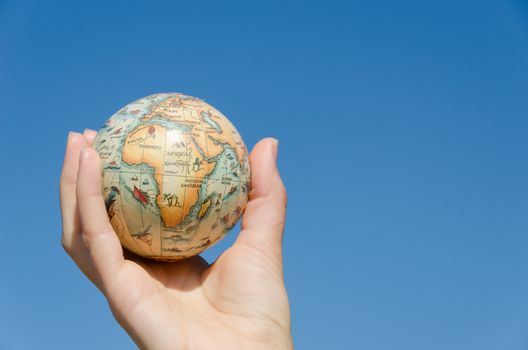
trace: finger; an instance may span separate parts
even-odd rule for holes
[[[76,196],[76,186],[79,162],[79,156],[81,147],[86,146],[86,141],[82,135],[71,131],[68,137],[65,155],[60,182],[60,200],[62,219],[62,226],[63,230],[62,237],[62,244],[67,251],[71,247],[72,237],[80,232]]]
[[[87,128],[86,130],[85,128],[83,134],[89,146],[91,146],[97,134],[97,132],[93,130]]]
[[[119,272],[124,262],[123,253],[119,240],[112,227],[109,221],[105,207],[101,189],[102,183],[100,160],[98,155],[95,150],[89,147],[85,147],[81,149],[79,170],[77,182],[77,196],[83,240],[87,248],[99,280],[102,282],[102,287],[104,290],[107,285]]]
[[[71,132],[68,137],[65,157],[60,182],[60,199],[62,218],[62,225],[63,229],[61,242],[64,249],[71,257],[85,275],[94,282],[94,277],[93,268],[86,248],[80,234],[80,225],[76,192],[76,185],[78,173],[80,149],[87,145],[86,139],[79,133]]]
[[[270,137],[259,142],[254,148],[250,156],[251,174],[251,190],[249,196],[249,201],[246,207],[242,221],[242,230],[237,240],[237,243],[246,244],[258,249],[262,249],[280,259],[282,254],[282,241],[286,210],[287,196],[285,188],[276,165],[278,146],[278,141]]]

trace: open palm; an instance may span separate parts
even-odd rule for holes
[[[234,245],[227,249],[211,266],[199,256],[173,263],[165,263],[147,260],[123,250],[108,220],[101,191],[100,159],[90,145],[96,132],[88,130],[83,134],[73,133],[69,135],[61,180],[61,204],[63,220],[63,246],[80,268],[104,294],[116,319],[142,349],[292,349],[288,298],[284,287],[282,267],[282,236],[285,215],[286,193],[276,166],[277,141],[271,139],[264,139],[256,145],[250,156],[252,171],[252,187],[249,201],[242,220],[242,229]]]

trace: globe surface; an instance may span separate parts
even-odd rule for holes
[[[247,149],[239,133],[226,117],[212,106],[197,98],[177,93],[161,93],[142,98],[127,105],[111,116],[97,134],[93,144],[102,161],[103,195],[107,212],[111,223],[122,244],[127,249],[144,257],[167,261],[180,259],[196,255],[219,240],[234,226],[241,215],[248,200],[250,181],[250,172]]]

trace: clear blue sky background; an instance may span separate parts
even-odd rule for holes
[[[157,92],[176,91],[204,98],[230,117],[250,148],[265,135],[280,139],[280,166],[290,197],[285,238],[285,273],[292,309],[294,338],[298,349],[439,350],[451,349],[520,350],[528,346],[528,3],[514,0],[442,1],[342,1],[136,2],[0,1],[0,188],[1,248],[0,259],[0,349],[126,349],[134,346],[112,317],[102,296],[81,274],[61,249],[58,181],[67,131],[100,126],[113,112],[134,99]],[[210,261],[232,242],[236,232],[205,255]]]

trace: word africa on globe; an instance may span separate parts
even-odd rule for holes
[[[226,117],[212,106],[199,99],[178,93],[161,93],[142,98],[127,105],[112,116],[98,132],[93,144],[101,158],[105,206],[111,223],[123,246],[136,254],[157,260],[172,261],[196,255],[222,238],[236,223],[242,214],[248,200],[250,181],[250,170],[247,149],[239,133]]]

